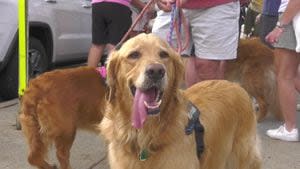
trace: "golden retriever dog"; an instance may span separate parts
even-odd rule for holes
[[[108,158],[111,169],[234,169],[259,169],[261,165],[261,157],[257,146],[258,140],[256,133],[256,120],[250,97],[245,90],[236,83],[223,80],[215,80],[199,83],[182,92],[179,86],[182,82],[184,66],[180,56],[163,41],[154,35],[150,34],[141,34],[124,43],[119,50],[113,51],[108,60],[108,73],[107,82],[109,91],[105,113],[102,121],[99,126],[102,134],[108,142]],[[185,134],[185,128],[189,123],[190,102],[200,110],[200,117],[194,120],[202,123],[204,130],[204,150],[198,159],[195,136],[195,132],[189,135]]]
[[[85,129],[94,131],[98,131],[97,124],[102,120],[104,108],[106,88],[104,81],[94,68],[86,67],[79,67],[52,71],[41,75],[31,81],[22,98],[21,99],[21,109],[20,120],[23,132],[27,140],[29,148],[28,162],[32,165],[40,169],[53,169],[57,167],[51,166],[46,160],[49,144],[54,143],[55,145],[57,158],[60,164],[60,169],[70,169],[69,159],[70,155],[70,150],[75,137],[77,128]]]
[[[258,121],[262,121],[268,113],[273,114],[278,119],[282,119],[282,114],[280,110],[277,93],[277,89],[274,62],[273,64],[274,57],[273,50],[269,48],[265,45],[257,38],[241,40],[238,47],[238,54],[237,59],[228,61],[227,67],[226,68],[225,77],[227,80],[239,82],[244,89],[255,99],[258,106],[257,117]]]

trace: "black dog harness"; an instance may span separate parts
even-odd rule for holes
[[[187,135],[189,135],[193,133],[194,130],[195,132],[195,137],[196,143],[197,155],[199,159],[204,150],[204,128],[202,124],[201,124],[199,119],[200,113],[200,112],[190,101],[189,105],[190,109],[189,114],[190,115],[189,119],[188,124],[185,129],[186,136]]]

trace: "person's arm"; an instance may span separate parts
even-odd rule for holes
[[[300,12],[300,0],[290,0],[287,7],[285,11],[282,15],[282,16],[277,23],[276,27],[274,28],[272,32],[269,33],[266,37],[266,41],[272,44],[278,41],[279,37],[280,37],[284,30],[285,26],[289,24],[297,13]]]
[[[279,21],[280,24],[284,26],[285,25],[289,24],[292,20],[295,15],[299,12],[300,12],[300,0],[289,0],[288,6],[287,7],[285,11]]]

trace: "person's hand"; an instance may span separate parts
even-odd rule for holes
[[[257,24],[260,23],[261,18],[261,14],[258,14],[255,19],[255,23]]]
[[[150,20],[155,18],[156,16],[156,12],[154,8],[150,8],[152,9],[148,9],[146,12],[146,16],[147,20]]]
[[[277,43],[279,38],[283,32],[285,30],[282,28],[276,27],[271,31],[273,32],[271,32],[266,36],[265,40],[271,44]]]
[[[156,1],[158,8],[166,12],[170,12],[172,8],[172,4],[175,3],[175,0],[156,0]]]
[[[157,6],[162,10],[166,12],[170,12],[172,8],[172,4],[176,3],[177,0],[156,0]],[[180,5],[178,6],[180,6],[189,0],[178,0],[180,1]]]

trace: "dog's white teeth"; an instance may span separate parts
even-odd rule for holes
[[[162,101],[163,100],[159,100],[157,103],[157,106],[160,106]]]
[[[157,102],[160,98],[160,94],[157,94],[156,99]]]
[[[162,101],[160,100],[156,103],[158,104],[153,105],[149,105],[146,101],[144,101],[144,105],[148,108],[150,109],[154,109],[158,108],[161,104]]]

